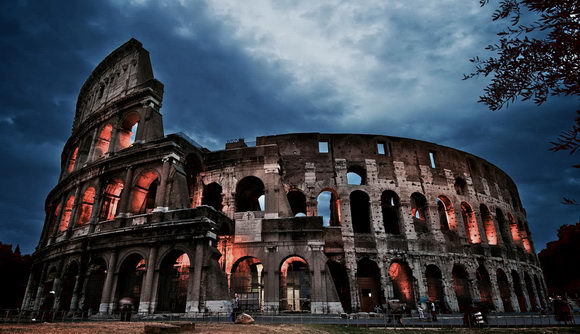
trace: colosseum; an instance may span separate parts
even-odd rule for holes
[[[45,201],[46,216],[22,308],[32,310],[84,311],[99,316],[117,312],[120,300],[130,298],[139,314],[160,313],[228,312],[235,302],[242,310],[259,311],[324,313],[368,312],[394,298],[412,307],[427,300],[435,301],[443,311],[458,312],[477,300],[500,312],[524,312],[546,304],[546,288],[516,185],[507,174],[485,160],[465,152],[424,141],[382,135],[299,133],[259,137],[252,143],[240,139],[227,142],[223,150],[210,151],[183,134],[165,134],[161,112],[164,85],[154,78],[149,54],[137,40],[131,39],[107,56],[88,77],[79,94],[71,136],[63,148],[60,179]]]

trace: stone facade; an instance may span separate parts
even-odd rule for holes
[[[502,171],[481,158],[451,148],[411,139],[374,135],[305,133],[258,137],[254,147],[241,140],[228,142],[224,150],[210,152],[182,134],[165,135],[160,111],[164,86],[154,78],[148,53],[137,40],[130,40],[106,57],[81,88],[72,133],[63,150],[61,178],[46,200],[46,219],[22,307],[29,309],[81,310],[103,314],[115,312],[124,302],[140,313],[229,312],[233,303],[246,310],[325,313],[369,311],[391,299],[401,299],[411,307],[427,299],[438,302],[442,310],[458,311],[478,299],[499,311],[525,311],[545,304],[545,285],[515,183]]]

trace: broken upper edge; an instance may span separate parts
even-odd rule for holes
[[[160,106],[163,95],[163,84],[154,78],[149,53],[138,40],[132,38],[113,51],[94,69],[81,88],[77,101],[75,117],[73,125],[73,133],[78,132],[86,122],[99,117],[100,111],[120,102],[126,97],[132,96],[143,91],[148,91]]]

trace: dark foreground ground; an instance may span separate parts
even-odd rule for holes
[[[271,325],[260,324],[248,325],[237,325],[225,323],[210,323],[198,322],[195,333],[240,333],[263,334],[271,333],[310,334],[340,334],[381,333],[392,332],[425,334],[444,333],[454,334],[475,333],[498,334],[502,333],[515,334],[565,334],[580,333],[580,328],[559,328],[555,327],[535,328],[499,329],[495,328],[478,330],[472,329],[404,329],[351,327],[336,325],[295,325],[291,324]],[[145,324],[152,324],[152,322],[74,322],[72,323],[13,324],[0,324],[0,333],[22,333],[45,334],[53,333],[64,334],[76,334],[87,333],[91,334],[112,333],[132,334],[143,333]]]

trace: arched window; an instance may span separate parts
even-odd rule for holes
[[[436,200],[438,212],[440,223],[440,228],[442,231],[455,230],[456,226],[454,209],[452,204],[450,200],[445,196],[441,195]]]
[[[353,229],[354,233],[371,233],[370,205],[370,201],[369,197],[365,192],[358,190],[351,192],[350,196],[351,216]]]
[[[467,239],[469,243],[473,244],[480,243],[481,239],[477,223],[477,220],[473,211],[470,205],[465,202],[461,202],[461,212],[466,234]]]
[[[75,198],[73,195],[69,196],[65,204],[64,210],[62,214],[61,220],[59,226],[59,231],[64,231],[68,228],[72,213],[73,206],[74,204]]]
[[[76,225],[81,226],[87,224],[90,220],[92,214],[95,196],[96,192],[94,187],[88,187],[85,191],[81,198],[80,209],[77,220]]]
[[[61,282],[61,289],[59,299],[59,311],[68,311],[70,308],[75,286],[79,272],[79,267],[77,263],[73,261],[67,265],[62,278]]]
[[[292,190],[287,193],[287,198],[294,216],[306,216],[306,197],[301,191],[297,190]]]
[[[96,258],[89,263],[86,275],[86,287],[84,296],[83,311],[90,311],[90,315],[98,313],[103,289],[106,278],[107,268],[105,261],[101,258]]]
[[[537,308],[537,300],[532,280],[528,272],[524,272],[524,279],[530,303],[530,306],[532,310],[536,310]]]
[[[414,228],[416,233],[424,233],[428,232],[427,216],[428,208],[427,202],[425,196],[417,192],[416,192],[411,195],[411,212],[413,219]]]
[[[493,218],[487,206],[481,203],[480,208],[480,212],[487,241],[489,245],[497,245],[498,238],[496,229],[494,223]]]
[[[105,155],[109,151],[110,143],[112,135],[112,130],[113,128],[111,124],[106,124],[103,128],[98,136],[94,151],[94,155],[95,159],[97,159]]]
[[[58,223],[59,223],[58,220],[62,206],[62,205],[63,204],[59,203],[54,207],[51,218],[49,231],[49,235],[53,235],[54,232],[57,227]]]
[[[222,187],[218,183],[214,182],[204,186],[202,201],[202,205],[207,205],[213,207],[217,211],[221,211],[223,207],[222,200]]]
[[[462,178],[461,177],[457,177],[455,180],[454,187],[457,195],[466,195],[467,190],[466,192],[467,186],[466,181]]]
[[[125,116],[124,120],[122,121],[119,129],[118,138],[118,146],[119,150],[124,149],[132,145],[135,141],[138,126],[140,119],[140,115],[136,112],[132,112]]]
[[[239,181],[236,187],[236,212],[257,211],[264,211],[265,207],[264,199],[265,189],[263,182],[258,178],[254,176],[248,176]]]
[[[521,238],[523,247],[528,253],[532,253],[532,249],[530,241],[527,232],[528,230],[525,223],[522,220],[518,220],[518,229],[520,233]]]
[[[350,313],[352,310],[350,290],[350,286],[347,271],[345,265],[331,260],[327,262],[328,271],[329,271],[340,301],[344,312]]]
[[[360,166],[356,165],[351,165],[347,170],[347,183],[350,185],[362,185],[366,184],[366,172],[364,168]]]
[[[101,206],[99,216],[99,220],[112,220],[118,213],[118,204],[120,200],[122,191],[124,187],[123,183],[120,179],[116,179],[109,182],[106,186],[103,192],[103,197],[101,202]]]
[[[400,228],[399,219],[400,201],[398,196],[395,192],[391,191],[384,191],[381,196],[381,203],[383,222],[386,233],[391,234],[398,235],[401,233]]]
[[[335,191],[333,190],[325,190],[320,193],[317,198],[317,215],[323,217],[323,226],[340,226],[340,201]]]
[[[73,171],[75,166],[78,153],[78,147],[75,147],[70,156],[68,163],[67,172],[70,173]]]
[[[159,182],[158,175],[155,171],[146,171],[141,174],[138,179],[132,190],[131,213],[137,214],[150,213],[155,207],[155,199]]]

